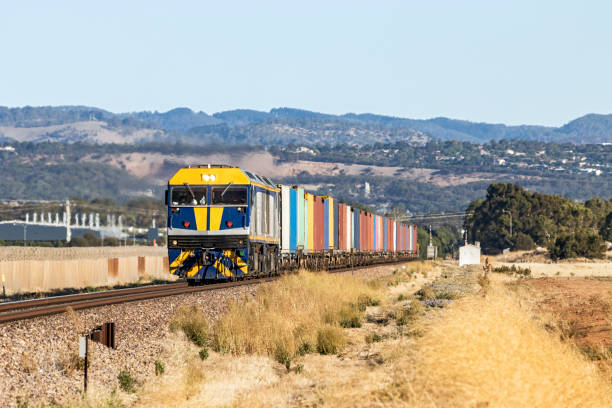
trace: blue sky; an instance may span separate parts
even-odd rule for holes
[[[209,113],[236,108],[268,109],[285,106],[330,113],[367,112],[413,118],[447,117],[497,123],[559,125],[587,113],[612,113],[612,2],[526,1],[311,1],[305,2],[103,1],[26,1],[0,3],[0,106],[81,104],[101,107],[116,112],[171,109],[182,105]]]

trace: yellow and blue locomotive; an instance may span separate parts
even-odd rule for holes
[[[238,168],[224,165],[203,165],[179,169],[169,181],[166,196],[168,207],[168,247],[170,272],[186,279],[191,283],[213,280],[231,280],[272,275],[278,273],[278,260],[280,236],[279,213],[279,189],[268,179]]]

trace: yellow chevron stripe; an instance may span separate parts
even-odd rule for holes
[[[200,264],[199,266],[197,262],[186,274],[187,277],[192,277],[196,275],[199,272],[200,268]]]
[[[214,231],[219,230],[221,225],[221,221],[223,213],[224,208],[222,207],[211,207],[210,210],[210,223],[209,230]]]
[[[207,229],[207,212],[208,208],[204,207],[193,207],[196,222],[196,226],[197,230],[202,231],[206,231]]]
[[[232,275],[231,271],[226,268],[225,265],[220,262],[219,259],[217,259],[214,265],[218,272],[219,271],[223,276],[229,277],[233,276]]]
[[[170,264],[170,268],[175,268],[179,266],[181,264],[187,259],[191,256],[192,256],[194,251],[192,250],[187,250],[189,251],[184,251],[180,253],[178,257]]]

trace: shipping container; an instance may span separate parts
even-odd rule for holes
[[[412,225],[408,225],[408,251],[412,252],[413,250],[413,235],[412,230],[413,232],[413,227]]]
[[[372,218],[372,222],[374,225],[374,232],[372,235],[373,241],[372,239],[374,245],[372,245],[372,250],[376,251],[376,215],[373,215]]]
[[[292,227],[295,231],[295,238],[296,242],[295,247],[298,250],[304,250],[306,246],[305,231],[306,233],[306,215],[304,203],[305,203],[304,196],[304,191],[302,187],[293,187],[292,190],[294,194],[291,198],[293,207],[292,212],[294,209],[296,214],[295,219],[292,219]]]
[[[378,216],[378,243],[379,241],[378,247],[378,251],[380,252],[384,251],[384,217],[380,216]]]
[[[331,197],[327,196],[323,197],[324,211],[325,224],[324,249],[327,250],[332,250],[336,247],[334,242],[337,228],[337,214],[335,210],[334,205],[336,201]]]
[[[338,225],[337,223],[338,231],[338,249],[345,251],[347,250],[346,239],[347,233],[346,216],[346,212],[345,205],[341,203],[338,203]]]
[[[305,193],[306,216],[306,223],[307,227],[306,236],[306,250],[310,252],[315,250],[314,249],[314,195],[309,193]]]
[[[323,250],[329,250],[329,244],[330,240],[329,239],[330,229],[333,228],[333,223],[330,224],[329,219],[330,221],[330,206],[329,197],[323,197],[322,199],[323,203],[324,223]]]
[[[370,213],[366,213],[366,219],[368,231],[367,238],[367,250],[372,252],[373,248],[373,242],[374,244],[373,235],[373,215]]]
[[[291,192],[291,187],[282,185],[281,188],[281,253],[288,253],[292,250],[291,243],[291,198],[290,200]]]
[[[396,225],[396,251],[399,252],[401,251],[401,223],[396,221],[395,223]]]
[[[313,251],[322,251],[324,243],[324,207],[323,202],[321,197],[313,196],[313,213],[314,217],[313,222]]]
[[[356,251],[360,251],[361,247],[360,228],[361,215],[361,211],[357,209],[353,209],[352,213],[353,225],[353,247]]]
[[[351,251],[354,247],[353,245],[354,239],[353,237],[354,235],[353,212],[351,206],[345,205],[346,217],[346,221],[347,219],[346,226],[347,230],[346,235],[346,246],[347,251]]]
[[[360,211],[360,245],[359,249],[362,251],[367,251],[368,249],[367,241],[368,239],[368,231],[367,216],[365,211]]]
[[[388,250],[387,246],[388,238],[388,222],[387,217],[383,217],[383,232],[382,230],[383,236],[383,241],[382,250],[386,252]]]
[[[340,249],[339,228],[339,210],[340,212],[338,200],[333,199],[334,207],[333,205],[334,211],[334,229],[333,233],[334,237],[333,242],[333,249],[337,250]]]

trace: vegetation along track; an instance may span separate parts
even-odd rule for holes
[[[255,284],[266,282],[277,279],[277,276],[262,278],[197,286],[190,286],[185,282],[106,291],[51,297],[40,299],[0,303],[0,324],[7,322],[51,315],[65,312],[68,307],[76,310],[104,306],[108,305],[175,295],[204,291],[220,289],[235,286]],[[337,273],[374,267],[382,264],[369,265],[334,269],[329,273]],[[407,262],[405,261],[383,263],[387,265]]]

